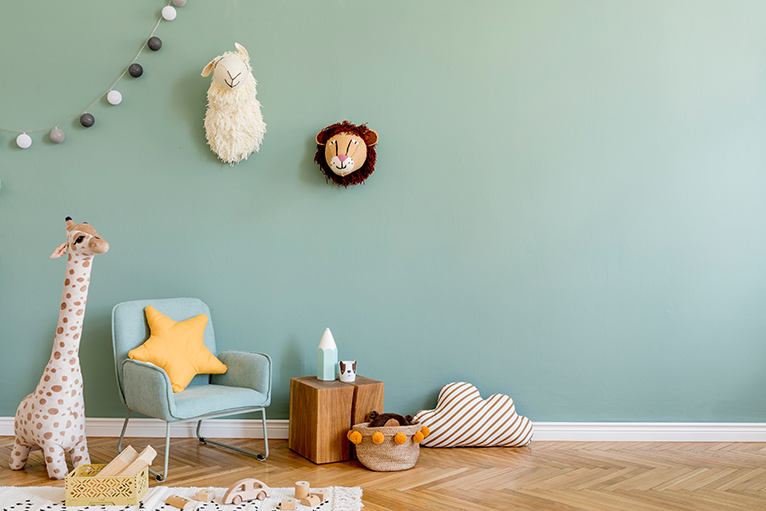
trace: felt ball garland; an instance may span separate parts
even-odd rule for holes
[[[81,125],[87,129],[95,125],[95,116],[88,111],[93,107],[105,96],[109,104],[118,105],[123,101],[122,93],[114,88],[126,74],[136,78],[142,76],[144,71],[143,66],[136,62],[147,47],[155,52],[161,49],[163,44],[162,40],[155,35],[162,21],[173,21],[177,16],[177,8],[185,6],[188,0],[170,0],[161,10],[153,30],[131,62],[114,82],[91,103],[84,109],[62,120],[54,125],[24,130],[0,126],[0,131],[16,133],[16,145],[21,149],[30,148],[34,140],[30,134],[40,131],[46,131],[51,141],[55,144],[63,143],[66,137],[65,133],[59,126],[78,117]]]

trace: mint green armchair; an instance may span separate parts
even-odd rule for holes
[[[196,433],[200,442],[218,445],[264,460],[268,457],[268,441],[265,411],[271,399],[272,364],[268,355],[241,351],[217,351],[210,310],[203,301],[193,298],[175,298],[124,302],[115,306],[112,312],[112,332],[116,375],[121,401],[128,408],[118,445],[121,450],[131,411],[166,421],[164,469],[162,473],[152,472],[158,481],[167,479],[171,424],[197,421]],[[142,344],[149,338],[150,334],[144,311],[149,305],[176,321],[182,321],[203,313],[209,318],[204,334],[204,345],[228,367],[227,372],[219,375],[197,375],[184,391],[174,394],[167,373],[156,365],[129,359],[128,352]],[[205,438],[200,435],[201,420],[238,414],[261,411],[265,449],[263,455]]]

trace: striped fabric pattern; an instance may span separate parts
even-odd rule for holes
[[[436,408],[432,410],[421,410],[413,420],[429,428],[432,433],[422,441],[421,445],[428,447],[452,447],[525,446],[531,441],[533,433],[532,422],[527,418],[516,413],[513,401],[508,395],[495,394],[486,399],[482,399],[479,391],[474,385],[464,382],[454,382],[443,387],[440,392]]]

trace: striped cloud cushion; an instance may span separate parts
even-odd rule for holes
[[[463,382],[455,382],[442,387],[438,398],[437,407],[433,410],[421,410],[413,420],[429,428],[431,434],[422,441],[421,445],[429,447],[488,446],[525,446],[531,441],[533,430],[531,420],[516,413],[513,401],[508,395],[495,394],[486,399],[482,399],[478,390],[474,385]]]

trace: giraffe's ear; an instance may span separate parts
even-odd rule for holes
[[[58,258],[61,257],[66,254],[68,243],[64,243],[59,246],[56,249],[50,256],[50,259]]]

